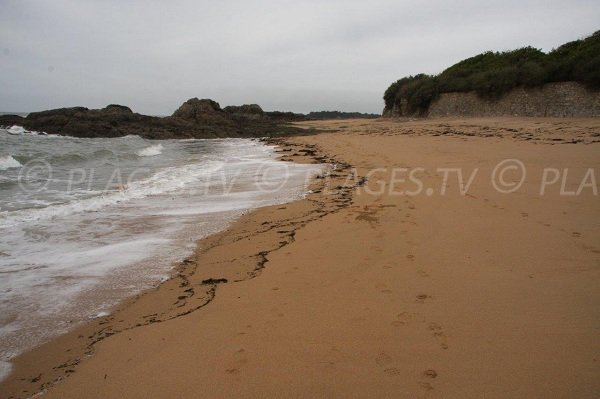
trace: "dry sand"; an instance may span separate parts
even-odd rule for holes
[[[196,255],[177,267],[174,279],[123,304],[109,317],[97,320],[16,359],[14,374],[0,386],[1,397],[25,397],[46,387],[48,398],[193,398],[256,397],[545,398],[596,398],[600,396],[600,205],[597,190],[600,174],[600,119],[569,119],[501,118],[423,121],[367,120],[308,122],[299,125],[329,129],[329,133],[290,139],[282,148],[285,159],[330,161],[339,164],[331,176],[316,181],[307,199],[280,206],[264,208],[243,217],[227,231],[200,242]],[[495,166],[505,159],[518,159],[527,170],[522,185],[512,193],[500,193],[491,181]],[[496,169],[496,185],[503,189],[522,181],[519,171]],[[559,173],[559,180],[540,193],[545,167],[547,179]],[[466,192],[460,193],[458,170],[462,171]],[[567,167],[567,174],[561,196],[561,183]]]

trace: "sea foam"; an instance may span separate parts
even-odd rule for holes
[[[154,156],[158,155],[162,153],[163,147],[160,143],[156,145],[150,146],[136,152],[137,155],[141,157],[145,157]]]
[[[57,138],[36,134],[11,135],[2,130],[0,134],[0,147],[27,166],[32,158],[44,160],[53,168],[47,177],[40,168],[37,174],[19,174],[25,169],[13,169],[1,173],[0,208],[0,333],[0,379],[10,371],[10,360],[20,353],[53,337],[92,317],[101,317],[122,299],[156,285],[170,275],[172,266],[194,252],[198,239],[221,230],[248,209],[282,203],[302,197],[306,191],[307,177],[322,170],[319,165],[302,165],[278,161],[273,148],[247,139],[199,140],[165,140],[159,144],[136,136],[108,139]]]
[[[12,369],[11,363],[4,361],[0,360],[0,381],[1,381],[7,377],[10,373]]]
[[[223,162],[217,161],[208,161],[202,164],[192,164],[179,167],[172,167],[166,168],[143,180],[135,181],[121,187],[103,192],[99,196],[41,208],[34,208],[12,212],[0,212],[0,228],[4,228],[25,222],[50,220],[59,217],[63,217],[84,212],[96,212],[107,206],[121,203],[125,201],[144,198],[149,196],[169,193],[183,188],[190,183],[208,177],[223,167]]]
[[[5,170],[15,168],[21,168],[23,165],[15,159],[10,155],[6,156],[0,157],[0,170]]]

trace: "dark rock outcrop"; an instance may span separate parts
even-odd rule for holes
[[[171,117],[164,118],[163,122],[177,126],[182,125],[178,128],[183,130],[193,137],[197,137],[198,135],[210,137],[232,137],[243,136],[250,133],[244,131],[244,127],[236,123],[227,113],[223,111],[218,103],[209,99],[204,99],[192,98],[183,103],[173,114]]]
[[[129,107],[121,105],[113,104],[111,104],[107,106],[101,111],[108,113],[133,113],[131,109]]]
[[[165,117],[148,116],[133,112],[126,106],[112,104],[102,109],[90,109],[83,107],[63,108],[31,113],[25,118],[14,115],[0,116],[0,126],[6,127],[19,124],[29,130],[79,137],[116,137],[128,135],[137,135],[152,139],[195,138],[248,137],[278,136],[285,134],[302,134],[304,130],[286,125],[279,120],[274,120],[266,116],[260,107],[255,104],[236,107],[227,107],[227,111],[222,109],[214,100],[193,98],[182,104],[171,116]]]
[[[261,107],[257,104],[245,104],[240,106],[228,106],[224,108],[224,111],[234,116],[244,118],[256,120],[268,118]]]
[[[23,122],[25,118],[19,115],[10,114],[6,114],[4,115],[0,115],[0,126],[7,127],[14,126],[12,125],[17,125],[22,126]]]
[[[192,98],[183,103],[173,114],[172,116],[192,121],[202,120],[207,115],[215,115],[221,113],[221,108],[218,103],[210,99],[204,99]]]
[[[157,118],[134,113],[127,107],[111,105],[103,109],[93,110],[83,107],[63,108],[39,112],[30,113],[23,121],[22,125],[28,130],[41,131],[52,134],[57,134],[81,137],[116,137],[131,134],[141,134],[147,127],[149,134]]]

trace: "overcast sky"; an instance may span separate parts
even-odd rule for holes
[[[382,94],[389,84],[402,76],[419,73],[438,73],[455,62],[487,50],[505,50],[530,45],[547,51],[565,42],[586,36],[600,29],[600,2],[580,0],[429,1],[327,0],[305,1],[178,1],[133,1],[0,0],[0,111],[31,111],[79,105],[98,109],[112,102],[127,105],[137,112],[161,115],[170,114],[185,100],[192,97],[211,98],[223,105],[257,103],[267,110],[288,110],[298,112],[329,110],[380,112],[383,107]]]

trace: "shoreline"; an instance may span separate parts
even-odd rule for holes
[[[600,392],[597,335],[600,319],[597,307],[600,257],[597,196],[588,187],[581,196],[561,195],[561,182],[548,186],[546,197],[539,194],[544,168],[572,171],[565,189],[575,191],[586,170],[600,171],[597,155],[598,119],[480,118],[418,121],[348,120],[299,123],[302,128],[318,127],[331,133],[285,139],[289,146],[281,148],[282,160],[331,160],[341,165],[327,180],[315,179],[315,184],[341,190],[335,195],[316,185],[304,200],[256,210],[237,220],[228,230],[200,241],[197,253],[177,267],[175,277],[119,307],[111,316],[96,321],[18,358],[15,371],[28,380],[0,384],[2,392],[31,394],[34,388],[48,388],[49,374],[38,375],[33,368],[51,370],[56,359],[67,358],[51,375],[70,376],[47,391],[49,398],[104,397],[255,397],[259,396],[364,397],[594,397]],[[496,165],[511,157],[526,164],[528,178],[514,194],[501,193],[482,177],[491,175]],[[386,185],[398,180],[393,168],[418,169],[424,187],[433,189],[416,195],[397,195]],[[466,193],[456,180],[445,180],[440,168],[464,168],[466,177],[475,176]],[[90,340],[95,341],[94,352],[87,350]],[[81,363],[73,353],[84,354]]]
[[[344,188],[340,202],[327,210],[312,209],[315,204],[324,205],[318,199],[309,197],[318,197],[311,191],[319,191],[321,184],[319,177],[312,179],[307,188],[309,192],[304,198],[281,204],[251,209],[244,213],[225,229],[198,240],[193,254],[178,264],[173,265],[168,279],[121,301],[111,309],[108,315],[94,318],[80,324],[74,328],[18,355],[9,362],[11,368],[5,379],[0,381],[0,391],[10,393],[10,397],[28,397],[44,391],[56,384],[75,371],[80,362],[93,355],[95,344],[114,334],[155,323],[171,320],[191,313],[209,304],[214,298],[220,284],[239,282],[259,276],[268,261],[267,256],[270,252],[278,250],[294,240],[295,229],[325,214],[336,211],[338,206],[346,206],[349,188]],[[284,225],[293,229],[289,231],[277,231],[277,237],[269,237],[261,244],[275,247],[247,254],[247,259],[233,270],[223,271],[200,263],[201,253],[209,253],[227,241],[238,241],[241,228],[247,236],[262,235]],[[285,138],[267,138],[259,140],[268,145],[276,145],[275,153],[279,155],[282,162],[337,164],[334,160],[319,152],[312,146],[303,146],[299,149]],[[277,213],[289,206],[299,207],[297,220],[279,217]],[[245,230],[249,221],[266,217],[265,222],[255,223],[256,230],[252,233]],[[343,165],[344,170],[351,165]]]
[[[231,139],[164,142],[160,146],[136,137],[112,140],[79,140],[30,137],[15,138],[3,132],[2,139],[23,163],[1,176],[10,183],[3,192],[1,223],[4,236],[0,261],[3,279],[0,289],[3,293],[0,341],[0,359],[6,361],[107,311],[121,301],[157,284],[169,275],[172,267],[194,253],[198,239],[223,229],[241,214],[256,207],[290,201],[303,196],[305,187],[313,173],[321,173],[318,165],[289,164],[279,161],[273,147],[251,139]],[[18,205],[28,209],[11,212],[11,197],[18,198],[26,186],[16,181],[28,171],[27,160],[19,148],[33,146],[39,154],[50,154],[56,146],[73,155],[52,157],[53,179],[45,191],[36,194],[30,205],[25,199]],[[79,161],[78,154],[118,154],[128,160],[114,166],[103,167],[103,156],[90,155],[82,170],[83,190],[91,190],[82,201],[79,192],[69,188],[69,170],[60,167],[71,158]],[[126,185],[109,185],[109,177],[127,181]],[[59,203],[36,209],[35,201]],[[7,364],[1,363],[1,375]]]

